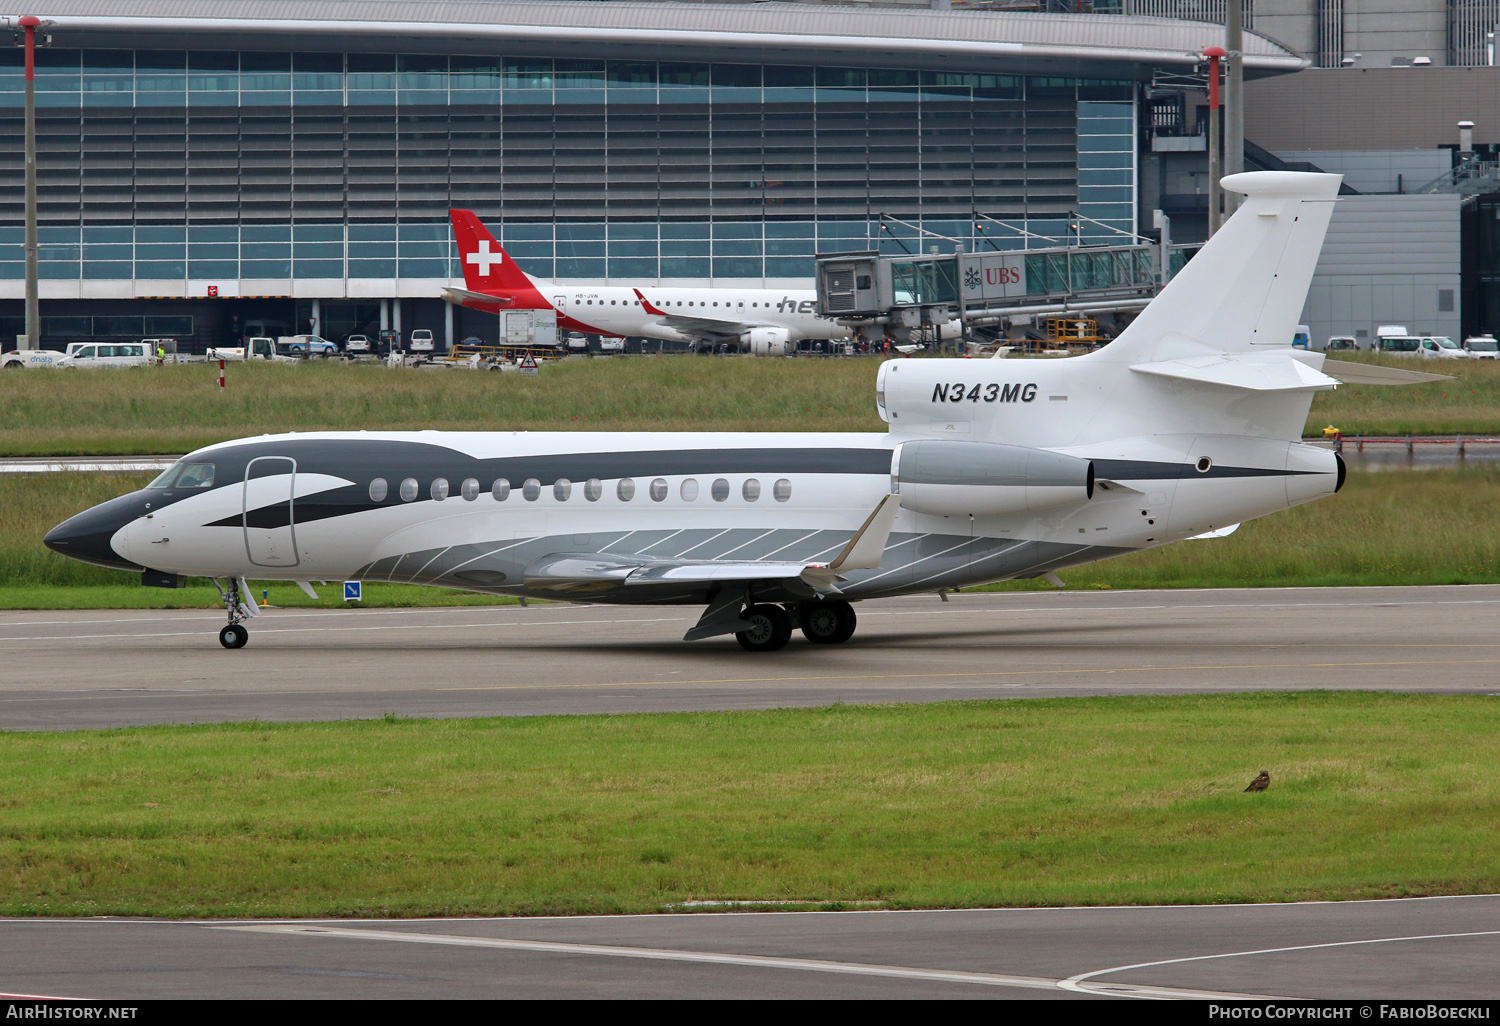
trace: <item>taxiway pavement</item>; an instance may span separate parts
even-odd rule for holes
[[[533,919],[258,921],[11,920],[0,922],[0,987],[5,993],[119,1000],[163,998],[988,998],[1223,998],[1244,997],[1353,999],[1350,1019],[1361,1019],[1359,1004],[1384,999],[1500,999],[1500,895],[1357,902],[1169,907],[701,914]]]
[[[693,643],[678,640],[700,611],[686,608],[548,605],[414,609],[272,610],[250,622],[250,644],[238,652],[221,649],[216,635],[224,617],[211,611],[6,612],[0,615],[0,729],[77,729],[125,725],[246,720],[319,720],[383,716],[444,717],[734,709],[827,704],[1084,695],[1203,693],[1260,689],[1377,689],[1486,694],[1500,689],[1500,586],[1398,588],[973,593],[859,603],[860,631],[844,646],[813,646],[799,637],[778,653],[748,654],[729,637]]]

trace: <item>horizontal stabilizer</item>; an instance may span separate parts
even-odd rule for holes
[[[1206,385],[1262,392],[1317,390],[1335,388],[1341,381],[1304,364],[1286,353],[1256,353],[1203,355],[1167,361],[1132,365],[1131,370],[1140,373],[1182,380]]]
[[[510,304],[515,301],[508,297],[500,297],[453,287],[446,287],[441,290],[441,297],[446,301],[455,305],[471,305],[480,304],[494,306],[502,306]]]
[[[1325,372],[1343,383],[1365,385],[1402,385],[1426,383],[1442,380],[1452,380],[1451,376],[1378,365],[1329,360],[1322,365]]]

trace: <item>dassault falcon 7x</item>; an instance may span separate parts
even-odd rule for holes
[[[690,343],[731,343],[755,355],[784,356],[797,341],[843,336],[849,331],[833,320],[818,316],[816,291],[810,289],[790,290],[726,287],[676,287],[560,284],[529,276],[514,261],[473,212],[454,209],[450,215],[465,277],[466,289],[445,288],[445,300],[491,313],[503,310],[556,310],[558,329],[589,334],[636,336]]]
[[[219,637],[226,648],[244,646],[254,606],[246,579],[310,582],[352,580],[410,583],[498,594],[588,602],[696,605],[704,610],[686,640],[733,634],[747,651],[780,650],[798,627],[811,643],[843,643],[854,633],[857,600],[1039,576],[1120,554],[1232,530],[1240,522],[1333,494],[1345,479],[1338,455],[1299,441],[1313,395],[1339,382],[1324,370],[1324,355],[1289,346],[1340,185],[1337,175],[1256,171],[1223,179],[1247,199],[1225,226],[1112,344],[1091,354],[1065,360],[896,359],[881,364],[874,389],[886,433],[584,433],[326,432],[268,435],[209,446],[184,457],[148,486],[77,515],[47,534],[46,545],[76,559],[142,574],[143,583],[174,587],[191,574],[220,581],[229,620]]]

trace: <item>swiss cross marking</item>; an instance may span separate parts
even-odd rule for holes
[[[480,240],[478,250],[470,253],[465,257],[466,262],[475,265],[478,269],[481,276],[490,276],[492,265],[504,262],[504,257],[502,253],[491,253],[489,239]]]

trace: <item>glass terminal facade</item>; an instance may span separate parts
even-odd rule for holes
[[[879,247],[886,252],[1018,247],[1027,232],[1057,240],[1115,241],[1135,227],[1136,111],[1133,83],[890,69],[320,52],[84,50],[57,47],[37,51],[40,271],[44,284],[73,281],[80,300],[203,296],[206,282],[223,296],[292,295],[342,300],[428,295],[460,275],[446,218],[449,206],[474,209],[526,270],[540,277],[781,285],[811,277],[815,252]],[[0,281],[23,278],[23,172],[21,146],[0,151]],[[24,86],[20,50],[0,51],[0,131],[20,140]],[[119,305],[74,313],[72,328],[117,316],[142,320],[142,310]],[[11,301],[2,302],[0,330],[12,336]]]

